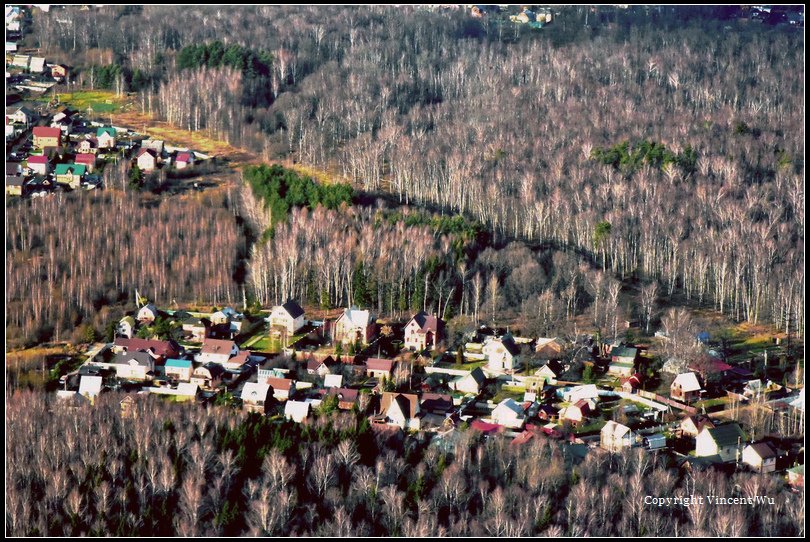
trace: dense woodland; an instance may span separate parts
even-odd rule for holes
[[[304,163],[337,169],[364,190],[390,192],[404,203],[425,204],[446,213],[461,213],[492,228],[497,236],[549,243],[588,254],[612,275],[659,282],[662,296],[682,295],[686,301],[715,308],[738,320],[772,322],[786,331],[803,333],[804,230],[804,63],[802,34],[790,29],[718,20],[719,10],[695,8],[590,12],[587,8],[562,8],[554,23],[539,31],[486,19],[480,22],[459,11],[432,13],[411,8],[259,7],[111,7],[86,12],[70,9],[37,15],[34,38],[48,50],[71,56],[85,85],[82,67],[121,64],[121,87],[138,92],[143,109],[191,129],[201,129],[271,156],[289,155]],[[458,308],[464,295],[465,276],[452,276]]]
[[[225,298],[235,299],[240,295],[234,277],[239,275],[240,254],[245,254],[245,240],[236,223],[226,195],[213,199],[203,194],[190,198],[159,199],[149,194],[115,191],[94,191],[21,201],[7,209],[9,227],[6,231],[7,252],[6,267],[6,332],[10,346],[27,341],[70,340],[84,324],[90,324],[100,334],[112,319],[121,318],[121,313],[111,314],[111,307],[121,301],[132,303],[136,287],[143,295],[162,300],[167,305],[180,300],[212,305]]]
[[[304,426],[229,411],[224,407],[171,404],[152,398],[138,398],[130,417],[122,417],[116,394],[101,395],[94,407],[56,408],[40,394],[24,392],[11,395],[6,414],[6,522],[8,535],[60,536],[283,535],[351,536],[374,535],[435,536],[663,536],[803,536],[804,495],[783,490],[778,478],[741,473],[729,477],[719,472],[691,473],[666,468],[669,459],[639,450],[625,455],[592,453],[577,461],[568,445],[538,437],[518,447],[497,436],[486,440],[472,430],[459,431],[451,438],[432,443],[422,438],[372,430],[361,415],[325,411]],[[773,505],[731,506],[698,505],[666,508],[643,504],[646,495],[778,496]]]

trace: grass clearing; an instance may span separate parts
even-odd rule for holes
[[[119,96],[114,91],[96,90],[81,90],[72,92],[59,94],[59,99],[61,103],[68,105],[84,113],[90,108],[97,114],[106,114],[118,112],[123,109],[127,102],[127,97],[123,95]]]

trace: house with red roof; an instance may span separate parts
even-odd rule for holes
[[[413,351],[431,350],[444,339],[444,322],[435,315],[429,315],[424,312],[420,312],[411,318],[404,328],[404,343],[405,347]]]
[[[86,166],[88,172],[92,173],[95,167],[96,158],[95,155],[87,153],[88,154],[77,154],[75,158],[74,163]]]
[[[58,128],[41,126],[33,127],[33,142],[35,147],[42,149],[46,147],[59,147],[61,144],[62,131]]]
[[[366,365],[366,375],[373,378],[383,378],[390,379],[392,375],[393,367],[396,361],[387,359],[375,358],[368,358]]]
[[[29,156],[27,162],[30,169],[36,174],[43,175],[47,175],[50,170],[50,162],[47,156],[43,155],[37,155]]]
[[[177,156],[175,161],[175,165],[176,169],[184,169],[194,164],[194,157],[193,153],[189,152],[180,152]]]

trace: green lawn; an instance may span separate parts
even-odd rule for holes
[[[96,90],[93,91],[85,90],[59,94],[60,102],[76,108],[81,112],[85,112],[90,106],[95,113],[108,113],[117,112],[121,107],[126,99],[125,96],[117,96],[114,91]]]
[[[721,397],[720,398],[710,399],[699,401],[692,406],[699,409],[703,407],[708,408],[720,405],[724,405],[728,402],[727,398]]]

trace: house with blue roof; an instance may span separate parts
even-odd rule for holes
[[[189,382],[191,379],[193,368],[192,360],[182,359],[167,359],[165,366],[166,377],[175,378],[180,381]]]

